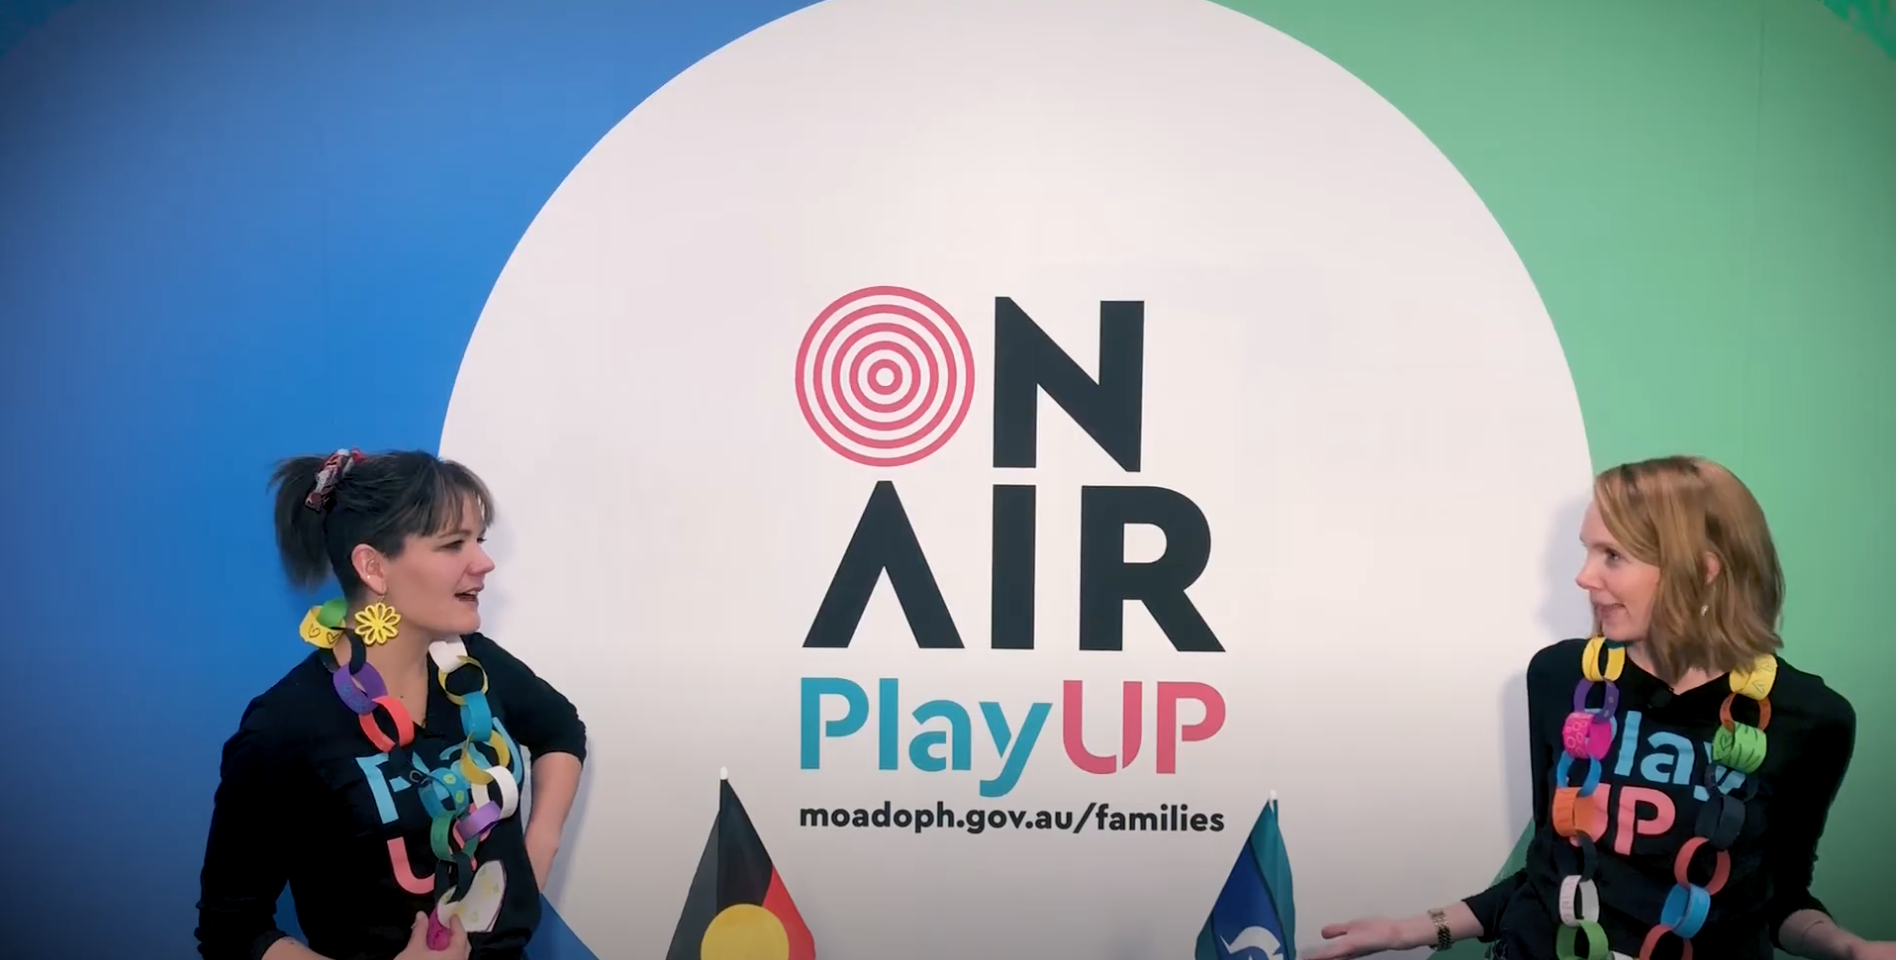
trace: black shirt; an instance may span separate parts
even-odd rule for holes
[[[333,960],[387,960],[404,949],[417,913],[431,910],[433,895],[406,892],[396,878],[396,843],[406,850],[409,876],[433,880],[438,862],[429,840],[432,821],[407,770],[392,770],[387,756],[370,743],[355,713],[337,696],[322,654],[314,652],[247,706],[237,731],[225,745],[202,873],[197,936],[205,960],[255,960],[285,934],[274,923],[277,900],[288,882],[310,950]],[[585,729],[573,705],[520,661],[480,633],[463,637],[469,656],[480,662],[489,679],[488,706],[510,753],[508,767],[526,800],[532,757],[559,751],[584,758]],[[540,895],[524,845],[521,812],[497,822],[477,848],[476,861],[503,878],[502,901],[489,931],[469,931],[473,956],[486,960],[518,957],[540,920]],[[464,737],[460,712],[434,681],[407,755],[440,766],[453,756]]]
[[[1732,865],[1726,882],[1710,899],[1705,923],[1691,941],[1697,957],[1769,960],[1783,921],[1800,909],[1826,910],[1809,892],[1819,837],[1852,755],[1856,717],[1849,703],[1819,679],[1777,658],[1777,672],[1769,696],[1766,757],[1751,775],[1712,766],[1712,744],[1731,685],[1727,674],[1679,695],[1628,659],[1616,684],[1620,694],[1613,739],[1600,771],[1609,819],[1594,847],[1600,922],[1613,952],[1636,957],[1676,885],[1676,858],[1686,842],[1698,835],[1698,815],[1705,806],[1707,776],[1718,775],[1718,789],[1745,802],[1741,831],[1729,851]],[[1565,876],[1581,873],[1582,851],[1551,827],[1557,761],[1564,755],[1562,729],[1581,679],[1585,640],[1568,640],[1547,647],[1534,656],[1527,671],[1534,827],[1524,868],[1466,902],[1483,925],[1482,941],[1499,943],[1505,958],[1558,957],[1559,893]],[[1712,851],[1698,850],[1691,864],[1691,882],[1712,886]],[[1760,725],[1752,702],[1738,696],[1732,714],[1738,723]],[[1676,957],[1680,943],[1665,935],[1656,955]],[[1566,786],[1582,785],[1586,762],[1573,763]],[[1602,685],[1593,685],[1588,707],[1601,707]],[[1587,953],[1587,941],[1577,938],[1577,954]]]

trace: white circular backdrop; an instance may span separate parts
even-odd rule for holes
[[[488,478],[502,506],[484,628],[577,702],[589,727],[590,761],[550,896],[602,960],[663,956],[714,815],[724,766],[827,960],[1186,956],[1268,791],[1278,791],[1304,944],[1326,923],[1370,912],[1411,912],[1484,888],[1527,818],[1521,668],[1535,648],[1585,627],[1568,579],[1591,466],[1569,370],[1534,287],[1503,233],[1453,166],[1391,105],[1335,64],[1268,26],[1203,0],[830,0],[768,25],[707,57],[639,106],[578,165],[527,231],[481,316],[457,381],[441,448]],[[954,318],[971,347],[969,413],[939,447],[904,465],[869,465],[836,452],[807,421],[794,390],[800,346],[812,321],[846,293],[885,284],[919,292]],[[1212,528],[1212,557],[1189,593],[1226,652],[1176,653],[1139,604],[1127,604],[1124,653],[1076,649],[1080,486],[1162,485],[1195,501]],[[994,302],[1009,296],[1093,377],[1101,300],[1145,303],[1142,472],[1126,473],[1045,396],[1035,470],[991,467]],[[918,650],[887,581],[879,583],[850,649],[804,650],[801,642],[876,481],[895,483],[966,649]],[[1179,802],[1228,821],[1217,833],[802,828],[800,807],[874,807],[1080,811],[1092,802],[1131,812]],[[988,650],[991,486],[1037,485],[1037,650]],[[1062,748],[1062,681],[1086,681],[1086,741],[1097,754],[1116,751],[1122,681],[1145,683],[1144,744],[1129,768],[1101,777],[1072,766]],[[1155,772],[1154,681],[1206,682],[1227,705],[1219,735],[1180,747],[1176,774]],[[850,677],[873,697],[864,730],[825,742],[822,769],[800,770],[799,680]],[[940,697],[970,710],[972,770],[924,774],[907,763],[912,709]],[[976,791],[1001,766],[977,703],[996,700],[1015,727],[1032,701],[1053,706],[1019,786],[995,801]],[[918,375],[898,349],[870,348],[853,390],[895,404]],[[877,770],[877,678],[900,679],[900,770]],[[1160,534],[1132,529],[1128,559],[1157,556]]]

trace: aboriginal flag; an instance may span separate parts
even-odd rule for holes
[[[721,776],[719,811],[690,887],[666,960],[816,960],[813,940],[745,810],[729,782]]]

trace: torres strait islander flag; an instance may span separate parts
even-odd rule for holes
[[[1296,960],[1292,872],[1278,822],[1277,795],[1266,803],[1238,856],[1197,939],[1194,960]]]
[[[719,810],[698,866],[665,960],[816,960],[814,942],[743,806],[722,769]]]

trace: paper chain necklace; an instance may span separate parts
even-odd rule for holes
[[[1731,692],[1718,711],[1722,726],[1712,743],[1712,763],[1704,768],[1703,779],[1708,798],[1696,817],[1695,834],[1680,849],[1673,864],[1676,884],[1662,905],[1659,918],[1642,943],[1637,960],[1652,960],[1665,935],[1679,940],[1681,960],[1693,960],[1692,940],[1704,925],[1712,899],[1728,882],[1731,866],[1729,849],[1740,834],[1745,816],[1744,805],[1754,798],[1758,785],[1752,777],[1767,755],[1766,728],[1772,715],[1768,696],[1777,674],[1777,660],[1765,654],[1748,670],[1729,673]],[[1599,920],[1599,900],[1594,878],[1597,864],[1593,840],[1600,840],[1608,824],[1607,791],[1601,782],[1602,764],[1615,738],[1619,692],[1617,686],[1627,659],[1626,644],[1597,637],[1588,640],[1582,656],[1582,677],[1574,692],[1572,710],[1561,729],[1564,752],[1557,762],[1551,812],[1552,828],[1579,850],[1581,870],[1562,879],[1558,903],[1563,928],[1558,931],[1556,947],[1560,960],[1609,960],[1613,955]],[[1745,775],[1740,797],[1717,791],[1714,767],[1718,765]],[[1736,723],[1732,709],[1738,695],[1756,701],[1760,726]],[[1589,763],[1581,784],[1570,787],[1571,771],[1580,760]],[[1693,870],[1704,847],[1714,854],[1707,870]],[[1593,687],[1604,688],[1600,706],[1587,707]],[[1707,876],[1702,883],[1691,880],[1692,872]],[[1578,952],[1580,933],[1586,952]]]
[[[428,915],[428,936],[431,949],[445,949],[450,935],[442,917],[467,895],[476,876],[476,850],[496,823],[515,814],[519,801],[519,784],[509,769],[512,757],[504,735],[497,729],[487,700],[488,679],[481,663],[469,656],[462,640],[434,641],[429,648],[439,686],[459,711],[464,738],[447,764],[435,769],[409,751],[416,725],[401,701],[389,694],[381,674],[367,662],[366,647],[393,639],[401,617],[385,603],[374,603],[357,613],[348,669],[342,669],[334,656],[334,644],[340,635],[346,602],[334,599],[309,611],[300,630],[303,639],[319,647],[339,699],[358,716],[361,729],[371,744],[388,756],[388,769],[406,771],[432,821],[429,843],[438,863],[433,880],[413,876],[405,840],[399,836],[388,841],[393,873],[401,888],[415,895],[434,894],[437,906]],[[484,758],[484,746],[493,756]]]

